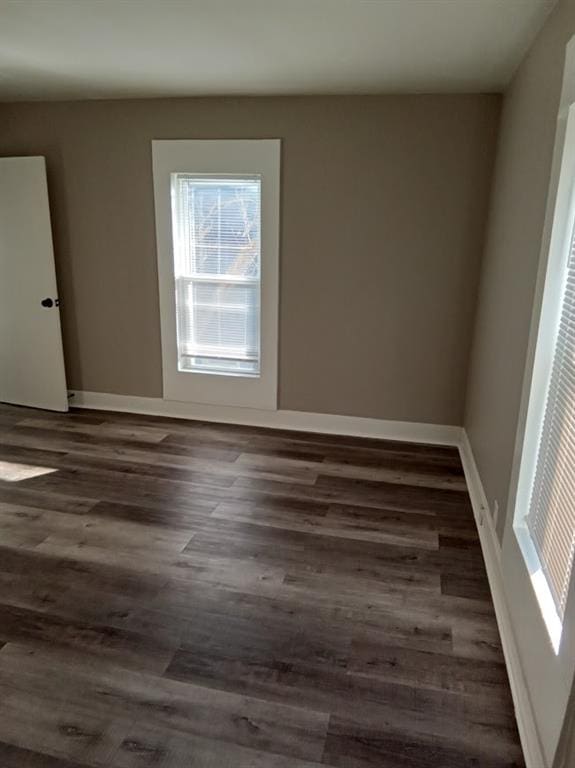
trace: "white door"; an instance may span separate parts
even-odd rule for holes
[[[16,157],[12,158],[0,158],[0,402],[16,404],[67,412],[68,404],[63,352],[46,177],[44,157]]]

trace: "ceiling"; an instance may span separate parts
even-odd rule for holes
[[[506,85],[555,0],[0,0],[0,100],[206,95],[501,91]]]

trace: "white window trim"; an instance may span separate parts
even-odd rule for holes
[[[280,139],[259,140],[153,140],[152,148],[162,351],[163,385],[163,399],[214,405],[235,406],[277,411],[279,272],[280,162]],[[170,181],[172,173],[260,175],[261,179],[261,306],[260,312],[261,346],[260,375],[246,377],[218,373],[178,371],[174,274],[172,243],[171,200]]]
[[[575,48],[573,41],[567,46],[567,53],[562,98],[559,112],[545,223],[530,335],[511,482],[511,492],[508,507],[514,535],[521,551],[551,644],[556,655],[559,653],[563,627],[525,521],[529,508],[549,379],[555,347],[548,341],[555,338],[561,309],[566,261],[570,249],[575,212]]]

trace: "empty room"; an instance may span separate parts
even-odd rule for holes
[[[0,768],[575,768],[575,0],[0,0]]]

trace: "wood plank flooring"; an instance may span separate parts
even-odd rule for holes
[[[477,534],[458,454],[453,448],[314,435],[77,410],[63,416],[0,405],[0,768],[370,768],[523,768],[504,662]]]

